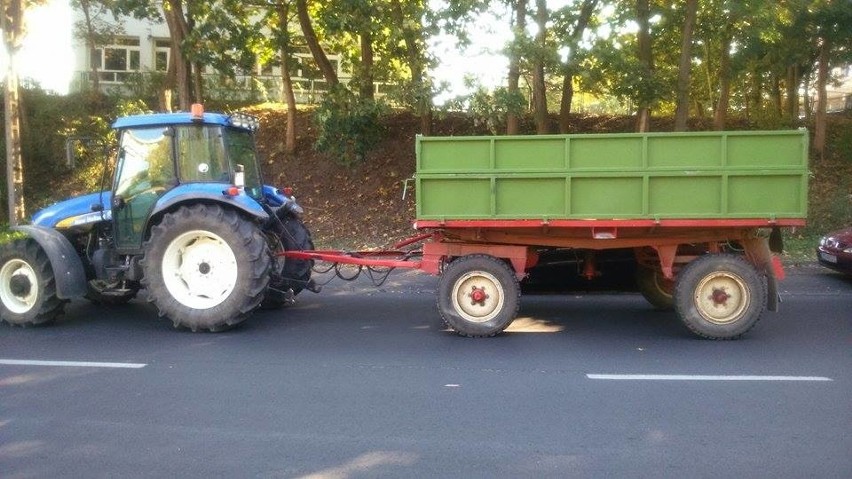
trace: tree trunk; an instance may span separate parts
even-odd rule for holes
[[[563,80],[561,92],[559,123],[559,129],[560,133],[568,133],[570,129],[570,117],[574,92],[573,78],[575,69],[573,65],[573,60],[570,56],[566,60],[562,68]],[[572,54],[575,50],[578,42],[587,27],[598,0],[584,0],[582,5],[580,14],[569,39],[569,43]]]
[[[175,85],[177,93],[179,109],[183,111],[189,111],[191,103],[190,82],[190,70],[189,65],[183,54],[182,48],[182,44],[188,33],[181,0],[164,0],[164,11],[171,38],[171,57],[174,58],[175,72]]]
[[[780,83],[780,79],[777,74],[773,73],[771,76],[771,91],[773,104],[774,116],[778,118],[782,117],[783,112],[781,87]]]
[[[571,106],[574,94],[573,75],[568,71],[564,71],[561,97],[559,123],[559,132],[564,134],[570,132],[570,122]]]
[[[193,103],[203,103],[204,94],[203,77],[204,66],[194,61],[191,65],[193,85]]]
[[[361,63],[360,67],[359,90],[361,99],[374,100],[375,88],[373,73],[374,60],[372,38],[372,33],[367,29],[360,34]]]
[[[322,48],[317,37],[310,18],[307,7],[307,0],[297,0],[296,4],[299,23],[306,43],[329,88],[339,85],[339,81],[337,73]]]
[[[730,97],[730,55],[731,37],[728,27],[723,34],[720,56],[719,73],[720,88],[718,101],[715,108],[713,124],[715,130],[720,131],[724,130],[725,126]]]
[[[803,96],[803,108],[806,122],[810,122],[812,115],[812,108],[810,94],[811,73],[809,73],[804,76],[803,85],[803,91],[805,92]]]
[[[686,131],[689,114],[690,75],[692,60],[692,43],[694,27],[697,13],[697,0],[687,0],[682,40],[681,52],[677,84],[677,105],[676,109],[674,131]]]
[[[161,111],[168,112],[173,112],[173,96],[176,85],[176,60],[173,55],[170,55],[165,78],[163,86],[159,96],[159,106]]]
[[[281,32],[281,36],[282,42],[280,46],[281,67],[282,81],[282,96],[285,100],[287,111],[287,121],[285,133],[285,151],[290,154],[295,153],[296,143],[295,124],[297,112],[296,104],[296,100],[289,68],[292,62],[290,39],[288,28],[289,26],[289,3],[281,3],[279,6],[279,22],[278,27]]]
[[[80,0],[80,6],[84,16],[85,32],[86,37],[85,39],[87,48],[89,49],[89,56],[96,48],[95,32],[91,16],[91,6],[89,0]],[[98,68],[90,59],[90,63],[92,87],[95,95],[100,95],[100,88]]]
[[[533,70],[533,96],[534,112],[537,134],[545,134],[549,133],[547,100],[546,95],[546,87],[543,55],[540,53],[535,56]],[[546,0],[536,0],[536,12],[535,16],[538,29],[536,37],[536,44],[542,51],[546,48],[545,44],[548,15]]]
[[[815,114],[814,150],[819,153],[821,157],[824,156],[826,141],[827,119],[827,85],[829,77],[829,54],[830,46],[828,40],[824,38],[820,42],[818,65],[817,92],[817,102]]]
[[[791,65],[787,68],[786,91],[787,115],[791,122],[794,122],[798,120],[799,112],[799,98],[798,94],[799,74],[799,69],[798,65]]]
[[[510,97],[514,98],[520,95],[519,85],[520,75],[520,54],[517,47],[510,49],[510,59],[508,75],[508,84],[507,88]],[[514,41],[517,43],[522,39],[525,34],[526,20],[526,10],[527,0],[516,0],[515,7]],[[514,110],[507,113],[507,134],[517,134],[519,131],[519,122],[517,114]]]
[[[637,22],[639,26],[638,37],[637,36],[639,53],[638,56],[644,77],[649,80],[653,77],[654,71],[650,30],[649,20],[650,18],[650,9],[649,0],[636,0]],[[637,120],[636,128],[637,132],[646,132],[650,130],[650,102],[649,98],[639,98]]]

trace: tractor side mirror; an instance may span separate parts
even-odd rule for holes
[[[73,169],[77,163],[77,159],[93,155],[101,155],[108,156],[109,147],[101,140],[97,138],[84,136],[70,136],[65,140],[66,160],[66,165],[69,169]]]

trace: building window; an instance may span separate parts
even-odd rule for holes
[[[158,72],[168,72],[169,59],[171,50],[171,45],[169,40],[155,40],[154,63],[154,70]]]
[[[105,82],[123,82],[127,80],[130,73],[137,72],[141,69],[141,60],[140,43],[138,38],[125,38],[118,39],[112,44],[97,49],[93,49],[90,53],[90,66],[99,70],[99,80]]]

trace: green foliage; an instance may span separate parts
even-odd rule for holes
[[[4,244],[12,241],[18,239],[24,239],[27,235],[20,231],[13,231],[8,229],[8,225],[2,224],[0,227],[0,244]]]
[[[445,105],[445,109],[465,111],[473,117],[475,127],[486,127],[492,134],[496,134],[505,127],[507,116],[511,113],[519,115],[524,112],[527,104],[526,98],[519,92],[514,93],[503,87],[490,91],[480,85],[473,93],[456,98]]]
[[[383,132],[379,120],[383,110],[382,105],[374,101],[361,99],[343,86],[338,86],[325,95],[316,110],[318,133],[316,148],[331,155],[336,161],[344,165],[352,166],[364,160],[367,154],[379,141]]]

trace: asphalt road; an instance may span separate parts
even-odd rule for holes
[[[144,301],[110,309],[75,300],[62,321],[50,327],[23,329],[0,325],[0,478],[103,477],[416,478],[575,477],[849,478],[852,468],[852,280],[811,267],[794,270],[783,284],[781,312],[769,314],[741,341],[718,342],[693,339],[671,313],[655,312],[638,294],[584,294],[523,297],[520,316],[505,335],[489,339],[465,339],[442,330],[434,307],[436,279],[411,273],[396,274],[378,290],[365,281],[329,284],[321,294],[300,296],[299,304],[281,311],[260,313],[236,330],[214,335],[175,331]]]

